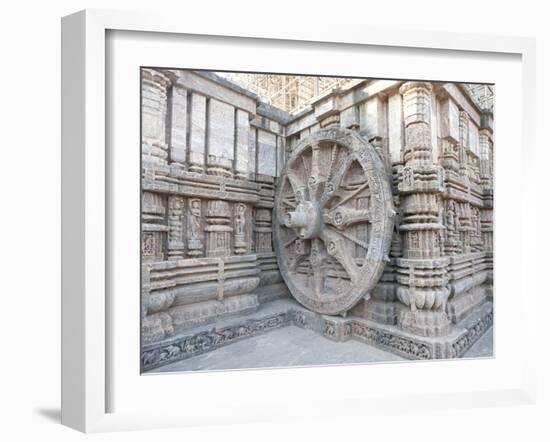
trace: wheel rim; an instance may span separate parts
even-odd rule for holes
[[[376,150],[354,131],[338,128],[320,130],[298,144],[290,156],[279,180],[275,201],[274,244],[281,273],[292,295],[303,305],[309,309],[324,314],[340,314],[349,310],[362,298],[368,297],[381,275],[387,260],[393,229],[393,209],[391,191],[385,168]]]

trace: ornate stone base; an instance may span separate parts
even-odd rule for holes
[[[412,310],[407,307],[399,306],[398,321],[402,329],[415,335],[427,337],[432,336],[445,336],[450,332],[451,322],[446,314],[444,310],[438,311],[434,311]]]
[[[422,337],[404,331],[396,326],[379,324],[372,321],[360,318],[325,318],[326,323],[337,324],[326,328],[325,336],[335,340],[357,339],[364,342],[389,351],[409,359],[444,359],[460,357],[472,346],[483,333],[491,327],[493,320],[493,311],[492,302],[488,301],[473,310],[469,316],[458,324],[451,326],[450,331],[446,336],[438,337]],[[336,333],[331,332],[336,329]]]
[[[329,339],[336,341],[344,341],[354,339],[394,353],[409,359],[441,359],[461,357],[493,323],[493,311],[492,302],[487,301],[472,310],[469,316],[452,327],[450,333],[443,337],[421,337],[405,332],[394,325],[387,325],[351,315],[344,318],[317,314],[305,309],[292,299],[280,299],[261,306],[258,311],[238,318],[229,318],[214,325],[198,327],[156,344],[144,345],[142,349],[142,370],[147,371],[153,368],[208,352],[240,340],[283,327],[292,326],[310,329]]]

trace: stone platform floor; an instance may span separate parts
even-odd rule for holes
[[[146,373],[161,373],[204,370],[216,370],[284,367],[311,366],[359,363],[375,363],[397,361],[406,361],[402,357],[361,342],[353,340],[337,343],[323,337],[313,331],[292,326],[289,326],[219,348],[211,352],[188,359],[176,362],[149,371]],[[464,358],[491,357],[493,352],[493,333],[491,328],[465,353]]]

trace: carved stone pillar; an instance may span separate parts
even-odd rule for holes
[[[168,157],[168,146],[166,140],[166,124],[168,87],[170,86],[170,80],[164,75],[157,71],[146,69],[142,69],[142,109],[141,113],[142,117],[142,154],[144,161],[155,164],[166,165]]]
[[[459,173],[459,141],[460,137],[459,120],[459,111],[457,106],[451,98],[445,98],[441,105],[441,155],[442,165],[447,173],[455,175]]]
[[[445,226],[444,251],[444,255],[455,255],[461,252],[461,246],[459,229],[459,221],[457,203],[453,200],[446,200],[445,205],[445,209],[443,217],[443,221]]]
[[[400,309],[398,322],[403,330],[424,336],[439,336],[449,332],[450,322],[445,312],[445,306],[449,293],[446,272],[449,258],[442,257],[442,232],[441,195],[444,190],[444,176],[442,167],[433,164],[431,133],[431,98],[432,88],[430,84],[421,82],[406,82],[400,89],[403,99],[405,130],[404,166],[402,171],[398,188],[401,196],[401,220],[400,231],[404,234],[403,258],[396,258],[397,272],[397,297],[406,307]]]
[[[231,237],[234,229],[229,225],[231,221],[230,212],[230,207],[228,202],[220,200],[209,200],[208,205],[206,219],[207,225],[205,229],[207,236],[206,257],[223,257],[231,255]]]
[[[272,246],[272,214],[270,209],[256,209],[255,226],[255,251],[258,253],[268,253],[273,251]]]
[[[188,147],[189,148],[188,171],[196,173],[203,173],[205,170],[206,133],[206,97],[196,93],[190,93],[191,95],[189,102],[191,107],[188,111],[190,115],[190,121]]]
[[[168,253],[168,259],[182,259],[184,255],[183,226],[184,206],[184,202],[183,197],[172,195],[168,197],[168,241],[167,245]]]
[[[459,116],[459,150],[458,154],[459,158],[459,172],[461,176],[468,176],[468,157],[469,135],[469,117],[466,111],[460,111]]]
[[[484,112],[481,116],[481,125],[479,135],[479,148],[480,166],[481,184],[484,191],[488,193],[492,192],[493,184],[493,128],[492,130],[493,118],[491,112]]]
[[[171,104],[170,111],[170,164],[183,168],[185,167],[187,159],[187,100],[187,90],[175,84],[172,89],[170,104]]]
[[[480,218],[482,242],[484,251],[492,253],[493,249],[493,138],[493,117],[492,112],[483,112],[481,116],[480,139],[479,138],[480,148],[480,166],[481,184],[483,195],[483,206],[480,210]]]
[[[236,127],[235,108],[228,104],[211,98],[207,107],[207,143],[208,147],[207,168],[206,172],[210,175],[225,177],[233,177],[232,171],[234,158]]]
[[[142,222],[141,226],[142,236],[142,258],[144,262],[153,262],[163,260],[165,252],[166,233],[168,229],[165,223],[166,203],[166,199],[159,194],[148,192],[142,192],[142,212],[141,216]]]
[[[248,157],[249,141],[250,125],[248,113],[239,109],[236,109],[235,118],[235,153],[236,157],[234,159],[235,178],[244,180],[248,179]]]
[[[483,244],[482,240],[480,211],[478,207],[471,207],[471,241],[470,240],[471,247],[473,252],[478,252],[483,250]]]
[[[493,252],[493,209],[484,209],[480,211],[480,220],[481,236],[483,248],[485,252]]]
[[[203,246],[202,239],[203,235],[201,226],[202,214],[201,208],[202,204],[200,199],[195,198],[188,201],[187,233],[188,243],[188,255],[192,257],[203,255]]]
[[[465,202],[457,204],[458,210],[459,226],[458,230],[460,235],[461,251],[463,253],[471,253],[471,242],[472,232],[475,228],[472,226],[471,215],[471,208],[469,203]]]

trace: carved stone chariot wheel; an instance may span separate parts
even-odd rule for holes
[[[390,185],[383,162],[376,150],[356,132],[340,128],[328,128],[319,131],[299,143],[292,152],[281,175],[275,200],[274,244],[281,273],[292,295],[305,307],[318,313],[335,315],[347,312],[362,298],[367,297],[379,279],[387,262],[393,229],[394,213]]]

